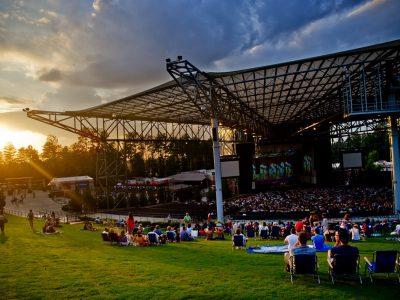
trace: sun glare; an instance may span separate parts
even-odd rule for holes
[[[12,143],[17,150],[22,147],[26,147],[30,145],[36,149],[36,150],[41,151],[42,146],[46,141],[46,136],[41,134],[28,131],[19,131],[6,128],[0,127],[0,151],[2,151],[4,147],[7,143]]]

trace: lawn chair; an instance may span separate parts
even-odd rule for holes
[[[156,246],[160,245],[159,240],[158,241],[156,233],[152,232],[149,232],[147,235],[149,243],[149,245],[156,245]]]
[[[362,280],[361,276],[359,272],[359,263],[360,257],[358,254],[354,255],[344,254],[335,254],[332,259],[332,260],[328,258],[329,270],[329,276],[333,284],[334,284],[337,277],[353,277],[358,278],[362,285]]]
[[[317,281],[320,285],[320,277],[318,271],[319,266],[318,265],[318,260],[316,255],[298,254],[299,255],[294,255],[290,256],[289,261],[289,269],[292,285],[293,283],[294,275],[305,274],[312,274],[316,279],[317,277]]]
[[[119,239],[118,234],[114,232],[109,232],[108,237],[111,245],[115,242],[117,245],[119,241]]]
[[[249,227],[247,228],[246,229],[246,233],[248,238],[255,238],[255,231],[253,227]]]
[[[121,246],[129,246],[130,244],[130,242],[127,236],[122,236],[124,237],[120,237],[118,240],[118,244]]]
[[[101,233],[101,234],[103,242],[108,243],[110,243],[111,242],[109,236],[110,235],[106,232],[105,232]]]
[[[269,233],[267,229],[262,229],[260,232],[260,240],[263,239],[268,239],[269,237]]]
[[[373,253],[372,263],[364,256],[365,264],[365,274],[368,272],[372,284],[373,280],[372,275],[376,273],[386,273],[388,278],[390,273],[397,273],[398,280],[400,284],[400,257],[398,257],[398,250],[380,250]]]
[[[245,248],[245,240],[243,235],[234,235],[233,237],[232,250],[236,249],[240,249],[244,250]]]
[[[167,237],[167,241],[170,242],[174,242],[175,240],[175,236],[173,232],[171,231],[167,231],[166,233]]]

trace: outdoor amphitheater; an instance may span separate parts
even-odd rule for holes
[[[95,199],[104,206],[89,209],[83,204],[78,211],[70,212],[62,209],[70,203],[66,193],[49,195],[47,190],[26,189],[6,194],[2,223],[5,231],[0,235],[0,296],[5,299],[93,299],[248,299],[252,298],[395,299],[400,291],[400,212],[398,123],[400,82],[399,65],[400,40],[327,55],[267,66],[221,73],[205,72],[181,57],[166,60],[166,68],[172,80],[148,90],[102,105],[82,110],[57,112],[25,109],[27,117],[89,138],[98,143]],[[209,140],[213,150],[214,167],[206,187],[213,197],[197,199],[184,198],[177,187],[189,182],[174,182],[174,189],[169,185],[153,191],[173,190],[173,201],[142,206],[130,206],[129,201],[140,188],[128,188],[133,179],[126,176],[129,169],[126,157],[127,145],[156,142],[161,136],[166,142],[180,139],[187,143]],[[375,173],[375,177],[362,177],[366,168],[362,149],[340,149],[336,153],[331,145],[343,143],[352,136],[378,133],[388,135],[392,170]],[[83,194],[90,184],[75,189],[78,196]],[[223,197],[223,186],[229,186],[230,197]],[[333,155],[339,156],[340,168],[334,167]],[[293,234],[297,240],[292,245],[287,238]],[[314,240],[322,238],[323,247]]]

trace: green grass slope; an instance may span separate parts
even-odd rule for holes
[[[330,282],[327,273],[326,253],[318,253],[320,269],[321,284],[317,284],[312,276],[297,276],[295,282],[291,284],[289,274],[283,271],[283,254],[249,254],[242,250],[232,250],[231,241],[207,241],[200,239],[193,242],[176,243],[155,247],[128,247],[112,246],[103,242],[99,232],[88,232],[79,230],[83,225],[65,225],[60,229],[64,233],[57,235],[43,235],[31,231],[27,219],[9,216],[4,235],[0,235],[0,299],[258,299],[397,299],[400,291],[400,287],[394,274],[387,279],[384,275],[377,276],[377,280],[372,284],[364,277],[364,284],[360,285],[356,280],[339,281],[334,285]],[[358,243],[361,256],[372,257],[373,250],[384,249],[400,249],[400,243],[379,238],[372,238],[367,241]],[[251,240],[248,244],[281,244],[281,241],[265,242]],[[39,232],[43,225],[42,221],[36,220],[35,227]],[[363,274],[364,262],[361,269]]]

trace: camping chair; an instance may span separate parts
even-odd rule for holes
[[[289,261],[289,269],[292,285],[293,281],[294,275],[303,274],[311,274],[316,278],[317,278],[318,283],[320,283],[320,279],[318,271],[319,266],[318,265],[318,260],[316,255],[298,254],[299,255],[294,255],[290,256]]]
[[[175,240],[175,236],[173,232],[171,231],[167,231],[166,233],[168,242],[174,242]]]
[[[280,239],[280,234],[281,230],[280,227],[276,226],[272,226],[271,233],[271,239]]]
[[[255,232],[254,228],[249,226],[250,227],[246,228],[246,233],[248,238],[255,238]]]
[[[105,243],[111,242],[110,237],[109,239],[109,234],[106,232],[105,232],[101,233],[101,234],[103,242],[107,242]]]
[[[350,277],[351,276],[358,278],[362,285],[362,280],[361,276],[359,272],[359,262],[360,258],[358,254],[353,255],[345,254],[335,254],[332,259],[332,260],[328,258],[329,270],[329,276],[333,284],[334,284],[337,277],[341,276],[345,277],[346,276]]]
[[[264,229],[263,228],[260,232],[260,240],[263,239],[268,239],[269,235],[269,234],[268,230]]]
[[[113,242],[117,243],[119,242],[119,238],[117,234],[114,232],[109,232],[108,237],[111,245],[112,243],[113,245]]]
[[[149,232],[147,235],[149,243],[149,245],[158,245],[156,246],[160,245],[160,244],[157,238],[156,233],[152,232]]]
[[[380,250],[373,253],[372,263],[364,256],[365,264],[365,274],[368,272],[372,284],[373,280],[372,275],[376,273],[386,273],[388,278],[390,273],[397,273],[399,284],[400,282],[400,276],[399,272],[400,262],[400,256],[398,259],[398,250]]]
[[[234,235],[233,237],[232,250],[236,249],[240,249],[244,250],[245,248],[245,240],[243,235]]]
[[[126,236],[119,238],[118,243],[121,246],[129,246],[130,244],[130,243],[127,236]]]

